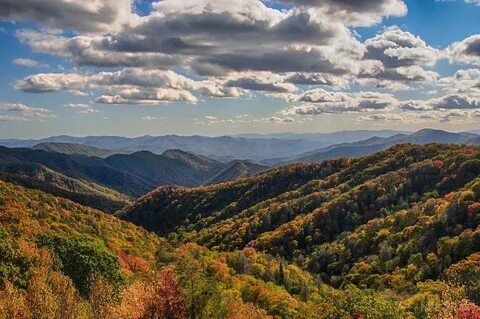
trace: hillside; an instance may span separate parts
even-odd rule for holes
[[[53,196],[40,191],[23,188],[0,180],[0,236],[2,240],[0,244],[0,282],[7,280],[21,286],[27,285],[29,278],[33,275],[32,269],[44,262],[46,267],[49,267],[48,260],[41,260],[40,256],[41,252],[34,247],[37,239],[41,236],[58,236],[64,238],[83,238],[90,240],[118,258],[126,260],[142,259],[145,264],[153,263],[155,254],[161,242],[160,238],[138,227],[97,210],[85,207],[65,199]],[[136,242],[131,242],[134,237]],[[125,272],[129,267],[124,267]]]
[[[203,184],[215,184],[236,179],[250,176],[267,170],[270,168],[267,166],[258,164],[247,161],[235,160],[236,161],[229,162],[227,167]]]
[[[477,292],[480,263],[477,229],[480,203],[480,152],[479,148],[442,145],[415,146],[399,145],[390,150],[355,160],[339,159],[316,164],[299,164],[266,171],[255,176],[198,188],[161,187],[117,215],[165,235],[168,241],[115,217],[61,198],[0,181],[0,316],[26,319],[51,318],[91,319],[192,318],[234,319],[245,318],[391,319],[412,318],[477,318],[459,316],[480,311],[473,302],[479,302]]]
[[[69,143],[40,143],[33,146],[32,149],[37,150],[43,150],[49,152],[54,152],[66,154],[71,155],[82,155],[89,156],[100,157],[104,158],[115,154],[128,153],[128,152],[118,150],[114,150],[102,149],[86,145]]]
[[[161,185],[200,186],[231,166],[232,164],[218,162],[208,158],[191,153],[178,150],[171,150],[159,155],[146,151],[138,152],[131,154],[117,154],[104,158],[74,154],[72,155],[55,152],[27,149],[12,149],[0,147],[0,174],[10,181],[14,181],[26,186],[38,188],[55,194],[69,198],[83,204],[110,211],[118,209],[125,204],[129,197],[136,197],[144,194]],[[241,176],[251,173],[247,170],[231,170],[231,174],[223,178],[236,178],[235,173]],[[255,167],[252,163],[246,166]],[[104,198],[105,202],[100,201]]]
[[[323,319],[332,318],[349,319],[357,313],[376,319],[385,318],[400,319],[410,311],[406,308],[398,309],[399,299],[377,292],[350,287],[343,290],[336,290],[322,284],[317,284],[313,276],[297,267],[251,249],[241,251],[218,253],[193,244],[187,244],[174,248],[164,240],[129,223],[103,213],[39,191],[27,189],[0,181],[0,317],[5,318],[105,319],[110,318],[128,319],[149,318],[192,318],[233,319],[314,318]]]
[[[145,196],[131,206],[119,212],[119,216],[160,234],[168,234],[180,242],[194,241],[216,250],[233,250],[249,247],[283,257],[318,274],[331,285],[340,286],[352,283],[365,287],[394,289],[400,292],[414,291],[416,283],[444,276],[447,268],[480,250],[476,243],[478,222],[477,217],[479,202],[480,148],[434,144],[422,146],[403,144],[382,152],[356,159],[343,159],[314,164],[290,165],[237,181],[193,189],[161,188]]]
[[[5,181],[10,182],[30,188],[39,189],[54,195],[72,200],[83,205],[99,209],[111,213],[123,207],[131,201],[131,198],[115,191],[91,182],[73,178],[54,171],[42,165],[34,163],[15,163],[17,164],[1,165],[0,178]]]
[[[36,165],[40,165],[61,174],[78,180],[92,182],[117,191],[130,196],[134,196],[150,190],[157,186],[153,181],[148,181],[134,175],[127,171],[123,171],[111,166],[106,163],[106,159],[76,155],[70,155],[46,151],[26,149],[11,149],[0,147],[0,171],[11,171],[20,167]]]

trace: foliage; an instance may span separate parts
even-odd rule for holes
[[[106,247],[96,242],[81,237],[67,238],[56,236],[42,236],[37,239],[37,246],[46,248],[52,252],[55,257],[59,259],[59,267],[64,274],[71,278],[76,287],[82,296],[87,297],[90,291],[91,282],[96,276],[105,279],[117,289],[125,281],[119,271],[120,267],[117,257],[110,252]]]
[[[40,318],[124,319],[183,318],[291,318],[320,319],[383,318],[456,319],[479,318],[480,226],[480,149],[473,147],[441,145],[398,145],[389,150],[358,159],[341,159],[308,165],[293,165],[268,171],[254,177],[193,189],[164,187],[146,196],[116,215],[168,236],[168,242],[130,223],[57,197],[0,182],[0,275],[0,317],[33,319]]]

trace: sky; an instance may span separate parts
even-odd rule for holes
[[[37,138],[58,135],[112,135],[131,136],[172,134],[217,136],[244,133],[305,132],[324,132],[359,129],[384,129],[413,130],[427,127],[456,131],[480,129],[480,0],[268,0],[164,0],[160,1],[134,0],[98,0],[82,1],[60,0],[0,0],[0,138]]]

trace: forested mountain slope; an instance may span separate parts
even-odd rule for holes
[[[480,211],[480,148],[472,147],[434,144],[423,146],[403,144],[382,152],[356,159],[342,159],[315,164],[293,165],[280,168],[237,181],[193,189],[161,188],[145,196],[131,206],[118,213],[121,217],[178,241],[194,241],[216,250],[233,250],[249,247],[285,258],[309,269],[334,286],[356,283],[362,286],[392,288],[403,292],[414,289],[416,282],[445,277],[447,268],[480,250],[476,233],[480,220],[476,218]]]
[[[268,170],[270,168],[267,166],[258,164],[247,161],[237,160],[233,160],[235,161],[228,162],[228,166],[203,184],[213,184],[220,183],[224,181],[234,180],[238,178],[248,177],[257,173]]]
[[[480,210],[479,149],[435,144],[424,147],[403,145],[356,161],[343,159],[316,164],[293,165],[265,172],[253,177],[195,189],[165,187],[147,196],[119,215],[124,218],[145,216],[135,221],[166,235],[164,239],[115,217],[61,198],[0,181],[0,318],[102,319],[187,318],[237,319],[296,318],[341,319],[364,318],[378,319],[431,318],[479,319],[478,294],[480,263],[478,227]],[[191,242],[196,241],[212,248],[203,247]]]
[[[56,143],[52,142],[50,143],[46,142],[44,143],[40,143],[33,146],[32,149],[39,150],[43,150],[49,152],[54,152],[72,155],[80,155],[100,157],[104,158],[112,155],[121,153],[127,154],[132,152],[117,150],[103,149],[81,144],[69,143]]]
[[[41,252],[35,248],[38,237],[44,237],[81,238],[92,244],[92,250],[99,246],[101,252],[108,252],[104,257],[108,260],[113,253],[113,260],[120,259],[128,260],[142,258],[144,263],[153,263],[155,254],[161,242],[160,238],[130,223],[118,219],[95,209],[85,207],[68,200],[47,194],[41,191],[28,189],[8,183],[0,180],[0,253],[0,287],[5,280],[22,287],[26,286],[32,274],[34,268],[45,262],[47,267],[49,260],[42,260]],[[118,271],[122,268],[118,266]]]
[[[0,181],[0,318],[29,319],[49,318],[60,319],[97,319],[188,318],[235,319],[310,318],[327,319],[332,318],[349,319],[358,314],[377,319],[384,318],[401,319],[411,312],[407,307],[398,308],[400,299],[383,293],[349,287],[344,290],[337,290],[317,282],[312,275],[298,267],[251,249],[233,252],[213,252],[194,244],[189,244],[173,247],[164,240],[134,225],[98,211],[36,190],[31,190]],[[457,299],[453,311],[468,302]]]
[[[130,197],[108,188],[86,180],[76,179],[57,172],[45,166],[35,163],[10,163],[7,165],[0,165],[0,179],[30,188],[39,189],[54,195],[70,199],[78,203],[112,213],[121,208],[131,201]]]
[[[178,150],[171,150],[159,155],[144,151],[131,154],[117,154],[104,158],[83,155],[62,153],[28,149],[11,149],[0,146],[0,176],[7,180],[29,187],[41,189],[50,193],[68,198],[83,204],[111,212],[119,209],[129,201],[129,197],[136,197],[144,194],[154,189],[160,185],[172,185],[195,186],[201,185],[213,178],[219,181],[250,174],[266,167],[247,162],[245,170],[234,169],[235,163],[223,163],[191,153]],[[230,174],[218,175],[228,170]]]

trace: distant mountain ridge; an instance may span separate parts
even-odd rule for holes
[[[280,156],[290,156],[302,153],[323,146],[317,142],[303,140],[257,139],[237,138],[226,136],[217,137],[168,135],[166,136],[145,136],[134,138],[101,136],[81,137],[59,136],[38,140],[0,140],[0,145],[8,147],[25,147],[29,148],[41,143],[61,143],[80,144],[102,149],[110,149],[117,150],[128,153],[132,153],[138,151],[149,151],[159,155],[168,150],[175,149],[179,149],[201,155],[214,158],[230,158],[237,159],[258,160]]]
[[[262,139],[276,138],[277,139],[287,139],[316,141],[328,144],[350,143],[374,137],[381,137],[386,138],[400,134],[411,134],[411,131],[378,130],[345,130],[343,131],[339,131],[327,133],[283,133],[261,134],[242,134],[234,135],[234,137],[238,137]]]
[[[56,195],[68,198],[83,204],[108,211],[115,211],[128,202],[130,197],[137,197],[150,191],[161,185],[176,185],[190,187],[203,185],[212,179],[219,182],[228,179],[234,179],[239,176],[245,176],[269,168],[245,161],[241,167],[237,167],[237,163],[224,163],[191,153],[179,150],[169,150],[158,156],[148,151],[141,151],[130,154],[117,154],[104,158],[74,154],[68,154],[23,148],[12,149],[0,146],[0,175],[3,179],[29,187],[38,188]],[[226,174],[221,172],[231,172]]]
[[[61,153],[71,155],[80,155],[100,157],[104,158],[116,154],[127,154],[131,152],[119,150],[102,149],[91,146],[81,144],[69,143],[45,142],[34,145],[34,146],[30,148],[37,150],[44,150],[44,151]]]
[[[411,134],[398,134],[387,138],[377,137],[373,137],[365,140],[352,143],[345,143],[322,148],[289,158],[280,158],[261,161],[267,165],[282,165],[292,163],[308,163],[319,162],[335,158],[346,157],[356,157],[368,155],[377,152],[385,150],[394,145],[403,143],[422,144],[436,143],[447,144],[461,144],[480,145],[480,136],[470,132],[454,133],[441,130],[427,129],[423,129]]]
[[[403,132],[388,130],[377,131],[359,130],[357,131],[344,131],[329,133],[308,133],[304,134],[284,133],[263,135],[259,134],[245,134],[230,136],[211,137],[201,136],[180,136],[176,135],[154,136],[144,136],[132,138],[113,136],[98,136],[76,137],[62,135],[36,140],[28,140],[8,139],[0,140],[0,145],[8,147],[24,147],[31,148],[38,144],[50,143],[79,144],[107,150],[116,150],[116,153],[130,153],[147,150],[159,155],[168,150],[179,149],[223,161],[230,161],[236,159],[257,161],[266,159],[296,156],[309,151],[336,144],[355,142],[376,136],[383,137],[389,137]]]
[[[258,164],[247,161],[241,160],[236,160],[229,163],[229,166],[224,169],[212,178],[208,180],[205,184],[207,185],[220,183],[225,181],[234,180],[238,178],[247,177],[264,171],[270,168],[267,166]]]

